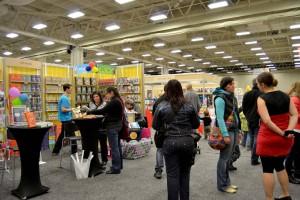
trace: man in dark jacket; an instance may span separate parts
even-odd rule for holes
[[[257,111],[257,100],[261,93],[258,88],[257,86],[256,79],[254,79],[253,82],[253,86],[252,90],[248,92],[244,95],[242,104],[243,112],[245,115],[248,122],[249,131],[250,137],[250,147],[252,148],[251,163],[253,165],[258,165],[261,163],[258,161],[258,157],[256,153],[256,141],[259,128],[259,120],[260,118]]]

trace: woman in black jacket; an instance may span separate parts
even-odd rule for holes
[[[166,90],[166,104],[160,104],[155,112],[153,122],[153,128],[158,131],[163,130],[163,128],[166,137],[163,144],[163,152],[165,157],[167,177],[168,195],[168,200],[189,200],[189,190],[190,170],[193,162],[194,148],[194,140],[192,136],[193,130],[199,127],[199,122],[197,114],[193,106],[185,101],[181,84],[176,80],[171,80],[167,83]]]
[[[121,173],[122,165],[122,153],[120,143],[119,133],[122,127],[122,122],[124,115],[124,107],[123,102],[121,98],[117,89],[113,87],[108,87],[107,90],[106,97],[110,100],[104,108],[100,109],[91,110],[86,113],[89,114],[104,115],[105,117],[105,127],[107,131],[107,133],[109,144],[111,148],[112,158],[112,166],[110,170],[105,173],[108,174],[119,174]]]

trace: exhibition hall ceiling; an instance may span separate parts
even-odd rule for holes
[[[255,68],[268,67],[272,70],[299,70],[300,62],[300,0],[294,0],[137,0],[0,0],[0,52],[2,57],[9,57],[26,58],[51,62],[70,64],[70,56],[66,51],[71,45],[76,48],[83,47],[86,52],[85,61],[95,60],[99,63],[118,65],[141,62],[145,63],[145,73],[158,74],[167,70],[171,73],[202,71],[213,73],[252,72]]]

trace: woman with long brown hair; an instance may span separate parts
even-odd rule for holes
[[[260,116],[261,122],[258,134],[256,153],[260,156],[263,170],[263,182],[265,193],[265,200],[273,200],[273,194],[275,185],[274,170],[275,170],[281,187],[282,193],[280,198],[274,198],[276,200],[291,200],[288,188],[288,178],[287,173],[284,167],[284,161],[290,151],[293,144],[293,135],[287,133],[295,128],[298,118],[297,111],[289,96],[281,91],[275,89],[278,83],[271,73],[267,72],[264,72],[258,75],[257,80],[258,87],[263,94],[257,99],[258,111]]]
[[[295,135],[294,143],[291,151],[285,163],[286,170],[289,177],[289,182],[295,184],[300,184],[300,134],[296,134],[298,135]],[[300,130],[300,114],[299,116],[300,110],[300,83],[299,81],[294,83],[289,93],[291,100],[295,105],[297,109],[298,113],[298,122],[295,128],[295,129]]]
[[[192,105],[186,102],[183,93],[182,87],[179,81],[175,80],[171,80],[167,83],[166,90],[166,103],[157,105],[158,107],[155,112],[153,122],[153,128],[158,131],[163,131],[165,138],[163,144],[163,152],[166,164],[168,196],[168,200],[189,200],[189,193],[190,171],[193,163],[194,149],[194,140],[192,136],[193,130],[199,126],[199,122],[196,110],[194,109]]]

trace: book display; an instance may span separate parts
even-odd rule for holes
[[[99,92],[103,95],[106,93],[106,89],[109,87],[116,87],[116,79],[115,68],[111,66],[107,65],[99,65],[99,73],[98,88]]]
[[[75,97],[76,105],[86,105],[88,104],[90,100],[90,96],[93,92],[97,91],[97,80],[96,78],[88,77],[75,77]]]

